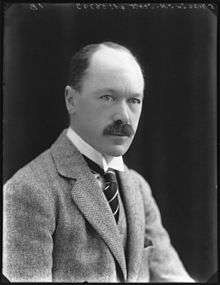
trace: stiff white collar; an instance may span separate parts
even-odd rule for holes
[[[70,140],[81,153],[86,156],[94,162],[98,164],[105,172],[109,169],[107,168],[112,168],[119,171],[124,171],[124,165],[122,156],[115,157],[109,156],[105,158],[102,154],[95,149],[85,141],[70,127],[69,127],[66,134],[67,136]]]

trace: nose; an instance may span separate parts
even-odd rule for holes
[[[123,122],[124,123],[129,123],[129,112],[127,104],[124,102],[120,102],[122,103],[119,103],[113,117],[114,121],[118,121],[119,120]]]

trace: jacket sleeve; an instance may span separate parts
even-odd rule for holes
[[[6,183],[4,187],[3,212],[3,274],[12,282],[48,282],[52,281],[52,259],[53,241],[52,236],[55,226],[55,217],[52,199],[45,189],[37,181],[30,173],[13,178]]]
[[[162,224],[161,217],[158,207],[155,200],[152,195],[150,187],[143,177],[137,174],[139,176],[140,186],[142,192],[145,211],[145,237],[146,243],[151,239],[152,247],[150,253],[148,257],[148,263],[150,274],[150,282],[195,282],[188,274],[185,269],[183,264],[180,259],[175,249],[171,244],[169,236]]]

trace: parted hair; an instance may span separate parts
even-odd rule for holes
[[[139,65],[143,74],[143,69],[137,59],[131,51],[127,48],[117,43],[111,42],[104,42],[100,43],[87,45],[83,47],[72,56],[70,61],[69,72],[68,85],[75,89],[75,90],[80,91],[81,89],[82,82],[83,78],[84,77],[89,66],[90,60],[92,55],[102,46],[106,46],[114,49],[121,50],[122,50],[128,53],[132,56],[133,56],[136,61]]]

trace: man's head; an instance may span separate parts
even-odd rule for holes
[[[66,106],[70,115],[70,122],[73,129],[88,143],[105,156],[119,156],[124,154],[128,149],[134,137],[138,124],[141,112],[142,106],[144,87],[144,81],[142,72],[140,66],[135,58],[128,49],[117,44],[109,42],[87,46],[74,55],[71,62],[69,82],[65,89]]]

